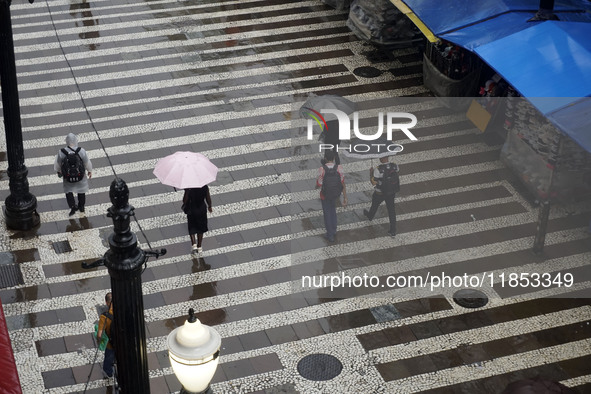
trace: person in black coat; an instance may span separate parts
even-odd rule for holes
[[[183,200],[183,211],[187,214],[188,226],[188,231],[191,239],[192,247],[192,251],[200,253],[202,252],[202,244],[203,234],[208,231],[207,215],[207,211],[212,212],[212,204],[209,189],[206,184],[205,186],[198,188],[185,189]],[[195,233],[198,236],[196,241]]]

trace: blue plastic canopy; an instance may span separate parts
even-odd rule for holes
[[[554,11],[560,21],[527,22],[538,10],[540,0],[462,0],[404,0],[404,2],[425,25],[438,37],[452,42],[477,54],[564,133],[568,135],[587,151],[591,153],[591,2],[578,0],[556,1]]]

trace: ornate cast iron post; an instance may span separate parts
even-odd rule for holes
[[[24,154],[16,71],[14,47],[10,14],[10,0],[0,0],[0,82],[2,89],[3,114],[4,120],[8,162],[8,170],[10,194],[6,199],[3,209],[6,224],[9,228],[17,230],[29,230],[38,225],[40,221],[37,211],[37,198],[29,192],[29,186],[27,178],[28,170],[24,163]]]
[[[116,340],[115,351],[118,381],[123,393],[135,393],[142,394],[150,392],[147,357],[145,326],[141,278],[142,268],[148,257],[158,257],[166,253],[165,248],[158,252],[144,251],[137,246],[137,237],[130,227],[130,221],[134,214],[134,208],[129,203],[129,191],[126,183],[117,177],[111,184],[109,194],[112,205],[108,210],[107,216],[113,218],[114,232],[109,237],[110,248],[104,255],[102,259],[90,264],[81,264],[85,269],[103,265],[107,266],[111,281],[111,288],[113,299],[113,322]]]

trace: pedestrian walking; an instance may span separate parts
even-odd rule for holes
[[[78,146],[78,139],[75,134],[71,133],[66,136],[66,147],[61,149],[56,156],[54,164],[54,169],[63,181],[63,186],[67,202],[70,209],[69,215],[72,216],[78,209],[81,213],[85,213],[86,194],[89,190],[89,184],[88,179],[92,178],[92,164],[85,150]],[[77,205],[74,193],[76,193],[78,198],[78,203]]]
[[[399,173],[399,168],[397,164],[389,162],[389,158],[386,156],[380,158],[380,163],[376,172],[372,166],[370,169],[370,180],[374,188],[374,192],[372,196],[372,203],[369,211],[364,208],[363,214],[371,221],[374,217],[380,204],[385,201],[389,217],[389,229],[388,234],[393,237],[396,235],[395,195],[400,189]]]
[[[105,302],[107,306],[107,311],[101,314],[99,319],[97,335],[97,341],[100,343],[104,334],[109,338],[105,349],[103,365],[103,372],[106,377],[113,377],[113,365],[115,361],[114,338],[112,329],[113,317],[113,312],[112,293],[110,292],[105,295]]]
[[[339,124],[337,120],[330,120],[325,123],[327,123],[327,127],[321,135],[321,139],[323,143],[332,146],[328,149],[333,152],[335,157],[334,162],[337,166],[340,165],[340,158],[338,152],[338,148],[340,144],[341,140],[339,138]]]
[[[320,197],[322,205],[326,235],[325,235],[329,242],[334,242],[337,229],[336,201],[340,199],[341,192],[343,195],[343,206],[347,206],[347,201],[346,188],[342,166],[335,164],[335,152],[326,150],[324,158],[324,164],[319,169],[319,173],[317,180],[316,187],[321,188],[320,193]]]
[[[207,185],[202,187],[186,189],[183,198],[183,211],[187,214],[188,228],[192,246],[192,251],[200,253],[202,252],[202,244],[203,234],[208,231],[207,212],[212,213],[212,204],[209,189]],[[197,235],[197,240],[195,239],[195,235]]]

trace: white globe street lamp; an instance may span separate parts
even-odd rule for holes
[[[209,389],[209,385],[216,371],[219,361],[219,350],[221,346],[221,338],[218,332],[209,326],[202,324],[194,315],[194,311],[191,307],[189,311],[189,317],[182,327],[177,328],[168,335],[167,342],[170,360],[173,371],[183,387],[182,393],[206,393]]]

